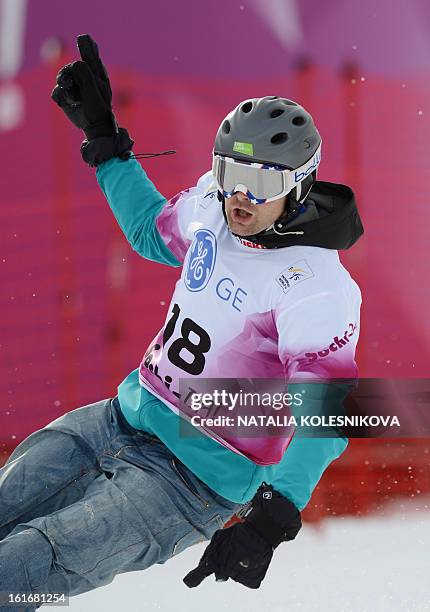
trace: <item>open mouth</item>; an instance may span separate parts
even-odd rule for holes
[[[232,211],[232,220],[237,223],[246,224],[252,219],[253,215],[253,214],[248,212],[243,209],[237,208],[233,208]]]

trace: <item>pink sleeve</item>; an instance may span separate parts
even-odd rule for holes
[[[210,172],[206,172],[198,181],[197,185],[189,189],[183,190],[168,201],[166,203],[156,219],[156,225],[159,233],[166,245],[179,261],[183,262],[188,249],[193,239],[194,229],[193,224],[199,215],[200,205],[212,181],[212,176]]]
[[[341,291],[337,294],[330,292],[325,292],[302,299],[291,308],[278,308],[275,313],[275,318],[279,336],[278,352],[288,378],[355,378],[357,374],[357,366],[355,360],[355,354],[359,333],[359,312],[361,300],[359,295],[353,295],[347,300]]]

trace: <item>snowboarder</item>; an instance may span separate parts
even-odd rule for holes
[[[222,121],[215,138],[212,170],[204,174],[193,187],[167,201],[156,189],[132,153],[133,141],[113,114],[110,81],[94,40],[87,34],[77,37],[81,59],[61,68],[52,98],[72,122],[86,134],[80,150],[85,162],[96,169],[97,180],[130,246],[146,259],[182,269],[164,324],[145,353],[139,366],[119,385],[116,397],[72,410],[31,435],[17,446],[0,472],[0,592],[79,594],[111,582],[117,574],[144,569],[155,563],[162,563],[195,543],[211,539],[198,566],[183,579],[192,588],[213,572],[218,581],[230,578],[250,588],[260,587],[276,546],[295,537],[301,527],[301,513],[326,467],[346,450],[347,438],[340,436],[301,438],[288,429],[274,438],[219,435],[209,428],[193,426],[184,403],[180,379],[245,378],[283,379],[357,377],[354,355],[359,333],[360,290],[340,262],[337,250],[352,247],[363,230],[350,187],[316,180],[321,154],[321,138],[310,114],[298,102],[272,95],[243,101]],[[238,511],[242,519],[225,529],[224,524]],[[27,603],[30,610],[44,602]]]

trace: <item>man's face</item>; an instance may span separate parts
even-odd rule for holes
[[[250,202],[246,195],[239,191],[234,193],[232,197],[225,199],[225,210],[230,230],[237,235],[246,237],[256,234],[272,225],[277,220],[284,210],[287,196],[281,198],[274,201],[258,205]]]

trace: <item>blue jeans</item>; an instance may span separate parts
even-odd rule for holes
[[[201,481],[155,436],[132,428],[122,416],[116,397],[73,410],[33,433],[19,444],[0,471],[0,592],[64,593],[73,596],[110,583],[117,574],[144,569],[156,563],[163,563],[189,546],[210,538],[241,506],[221,497]],[[0,611],[13,609],[0,604]],[[33,610],[38,606],[32,605],[24,609]]]

